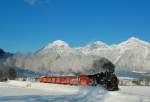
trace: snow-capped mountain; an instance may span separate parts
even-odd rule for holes
[[[97,56],[98,53],[103,51],[104,50],[108,49],[110,47],[108,45],[100,41],[97,41],[92,44],[89,44],[84,47],[81,47],[79,50],[84,54],[88,54],[86,55],[90,54],[94,54],[95,55],[96,54]]]
[[[11,57],[6,60],[4,64],[7,65],[15,65],[16,67],[23,68],[27,68],[38,71],[40,70],[41,71],[45,70],[57,72],[57,71],[62,72],[66,71],[70,72],[74,72],[89,71],[90,68],[92,68],[93,61],[98,59],[104,57],[108,59],[115,64],[117,69],[121,70],[134,71],[142,71],[140,72],[150,71],[150,43],[146,42],[134,37],[132,37],[127,40],[120,43],[121,44],[108,45],[103,42],[99,41],[97,41],[91,44],[86,45],[86,46],[74,48],[75,47],[71,47],[64,41],[58,40],[50,43],[35,53],[31,54],[31,53],[27,55],[15,54]]]
[[[45,54],[49,54],[53,53],[66,56],[69,54],[74,54],[72,53],[77,54],[76,50],[75,49],[70,47],[69,44],[68,45],[65,41],[59,40],[57,40],[55,41],[51,43],[50,43],[42,49],[38,51],[38,54],[45,55]]]
[[[59,40],[53,42],[48,44],[48,45],[39,51],[39,54],[51,54],[51,52],[53,52],[57,53],[61,56],[66,56],[66,55],[71,57],[74,55],[80,55],[80,56],[84,55],[89,56],[93,55],[94,56],[98,56],[107,58],[113,62],[116,66],[118,68],[123,69],[140,71],[143,70],[149,70],[150,72],[150,43],[146,42],[134,37],[131,37],[126,41],[119,43],[121,44],[112,45],[108,45],[100,41],[97,41],[92,44],[89,44],[83,47],[75,48],[70,47],[66,42]]]
[[[150,70],[150,44],[147,42],[142,41],[136,38],[132,38],[134,37],[131,38],[126,41],[121,43],[115,48],[117,50],[118,56],[117,54],[117,59],[115,61],[116,65],[119,67],[127,68],[131,70],[136,70],[140,71],[141,70]]]
[[[128,47],[126,46],[130,47],[128,46],[134,47],[132,46],[136,47],[149,46],[150,46],[150,43],[146,42],[134,37],[129,38],[127,41],[125,41],[119,44],[119,46],[121,46]]]
[[[59,40],[57,40],[55,41],[51,43],[50,43],[42,49],[39,51],[38,50],[38,54],[46,54],[54,52],[59,54],[61,55],[65,55],[72,54],[79,55],[83,54],[88,55],[99,55],[97,54],[103,50],[105,50],[109,48],[110,47],[106,44],[100,41],[97,41],[92,44],[89,44],[83,47],[73,48],[69,46],[70,45],[65,42],[66,41]]]
[[[57,48],[69,48],[69,46],[65,41],[59,40],[54,41],[53,43],[49,43],[48,45],[44,47],[44,49]]]

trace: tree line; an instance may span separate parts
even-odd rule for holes
[[[16,78],[17,74],[15,68],[13,67],[2,65],[0,65],[0,81],[7,81],[9,79],[10,80],[14,80]]]

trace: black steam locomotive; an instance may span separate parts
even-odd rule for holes
[[[119,90],[118,85],[119,81],[115,74],[110,72],[103,72],[96,74],[92,75],[88,75],[89,78],[93,81],[92,85],[95,86],[99,85],[110,91],[114,91]]]

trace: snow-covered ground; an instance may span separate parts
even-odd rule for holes
[[[1,82],[0,85],[0,102],[114,102],[150,102],[150,87],[138,86],[122,86],[120,87],[120,91],[116,91],[112,92],[113,91],[107,91],[99,87],[86,87],[72,86],[62,85],[48,84],[40,83],[24,82],[14,81],[10,81],[6,83]]]

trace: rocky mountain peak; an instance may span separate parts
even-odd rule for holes
[[[45,48],[46,49],[53,48],[57,47],[55,48],[59,47],[64,48],[68,48],[69,46],[65,41],[59,40],[57,40],[53,42],[48,44]]]
[[[108,46],[108,45],[101,41],[97,41],[91,44],[86,45],[85,48],[95,49],[100,48],[107,48]]]
[[[149,47],[149,43],[141,40],[135,37],[132,37],[130,38],[126,41],[123,42],[118,45],[120,46],[144,46],[148,45]]]
[[[108,47],[108,45],[101,41],[96,41],[94,44],[100,47]]]

